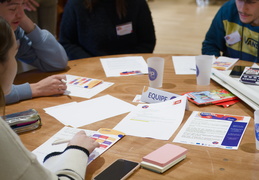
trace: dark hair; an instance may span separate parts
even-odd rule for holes
[[[0,63],[3,63],[7,61],[7,55],[9,51],[9,50],[13,45],[14,43],[12,37],[13,39],[12,31],[13,31],[9,24],[5,19],[0,16]]]
[[[2,116],[3,119],[5,119],[5,98],[1,85],[0,88],[0,118]]]
[[[0,0],[0,3],[9,2],[12,0]]]
[[[116,10],[119,17],[120,18],[125,17],[126,15],[126,4],[125,0],[115,0],[116,2]],[[90,12],[93,11],[94,7],[99,1],[100,0],[85,0],[85,3],[86,7]]]

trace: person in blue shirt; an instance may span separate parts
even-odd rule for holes
[[[70,60],[99,56],[120,54],[143,53],[152,53],[156,43],[155,31],[152,18],[151,13],[146,0],[70,0],[66,4],[62,18],[59,36],[59,41],[64,47]]]
[[[0,16],[7,20],[10,25],[14,31],[16,37],[16,41],[19,45],[17,54],[16,59],[37,68],[42,71],[46,72],[53,71],[57,71],[64,70],[67,66],[68,58],[66,53],[64,49],[50,32],[41,29],[35,24],[25,15],[24,10],[24,0],[0,0]],[[35,83],[31,84],[27,83],[19,85],[13,85],[10,93],[5,96],[7,104],[18,102],[22,100],[29,99],[34,97],[54,95],[63,94],[67,87],[61,80],[66,78],[65,75],[54,75]]]
[[[233,58],[239,58],[239,59],[259,63],[259,52],[258,48],[259,38],[259,0],[230,0],[223,5],[219,10],[214,18],[210,27],[202,44],[202,54],[209,55],[221,56],[221,55]]]

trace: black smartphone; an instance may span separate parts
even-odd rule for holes
[[[239,78],[242,74],[246,66],[236,66],[238,65],[234,66],[234,67],[229,75],[234,78]]]
[[[95,177],[94,176],[94,180],[123,180],[130,176],[134,171],[140,167],[140,164],[136,162],[131,161],[123,159],[118,159],[110,165],[108,167]]]

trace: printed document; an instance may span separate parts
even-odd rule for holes
[[[247,126],[249,122],[250,118],[249,116],[240,116],[225,114],[214,113],[206,112],[202,112],[194,111],[189,118],[175,138],[173,142],[196,145],[221,148],[228,149],[238,149],[241,140]]]
[[[126,76],[142,74],[148,74],[148,67],[146,62],[142,56],[131,56],[129,57],[109,58],[101,58],[100,60],[104,70],[107,77],[122,76]]]
[[[152,138],[164,140],[168,140],[177,129],[181,123],[183,119],[185,111],[187,99],[186,96],[181,96],[174,99],[167,101],[159,103],[151,104],[140,104],[133,110],[120,122],[116,125],[113,129],[124,132],[127,135]]]

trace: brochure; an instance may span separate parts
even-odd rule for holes
[[[227,149],[238,149],[240,142],[248,124],[251,117],[247,116],[243,116],[224,114],[217,113],[203,112],[194,111],[188,119],[182,128],[173,141],[174,142],[203,146],[211,147],[215,147]]]
[[[218,89],[216,90],[207,91],[195,92],[190,92],[186,93],[187,95],[188,100],[196,104],[197,105],[202,105],[215,104],[223,102],[230,101],[238,99],[235,95],[228,91],[224,89]]]
[[[259,85],[259,68],[247,67],[246,67],[243,72],[241,76],[240,77],[240,82],[247,84],[255,85]]]

